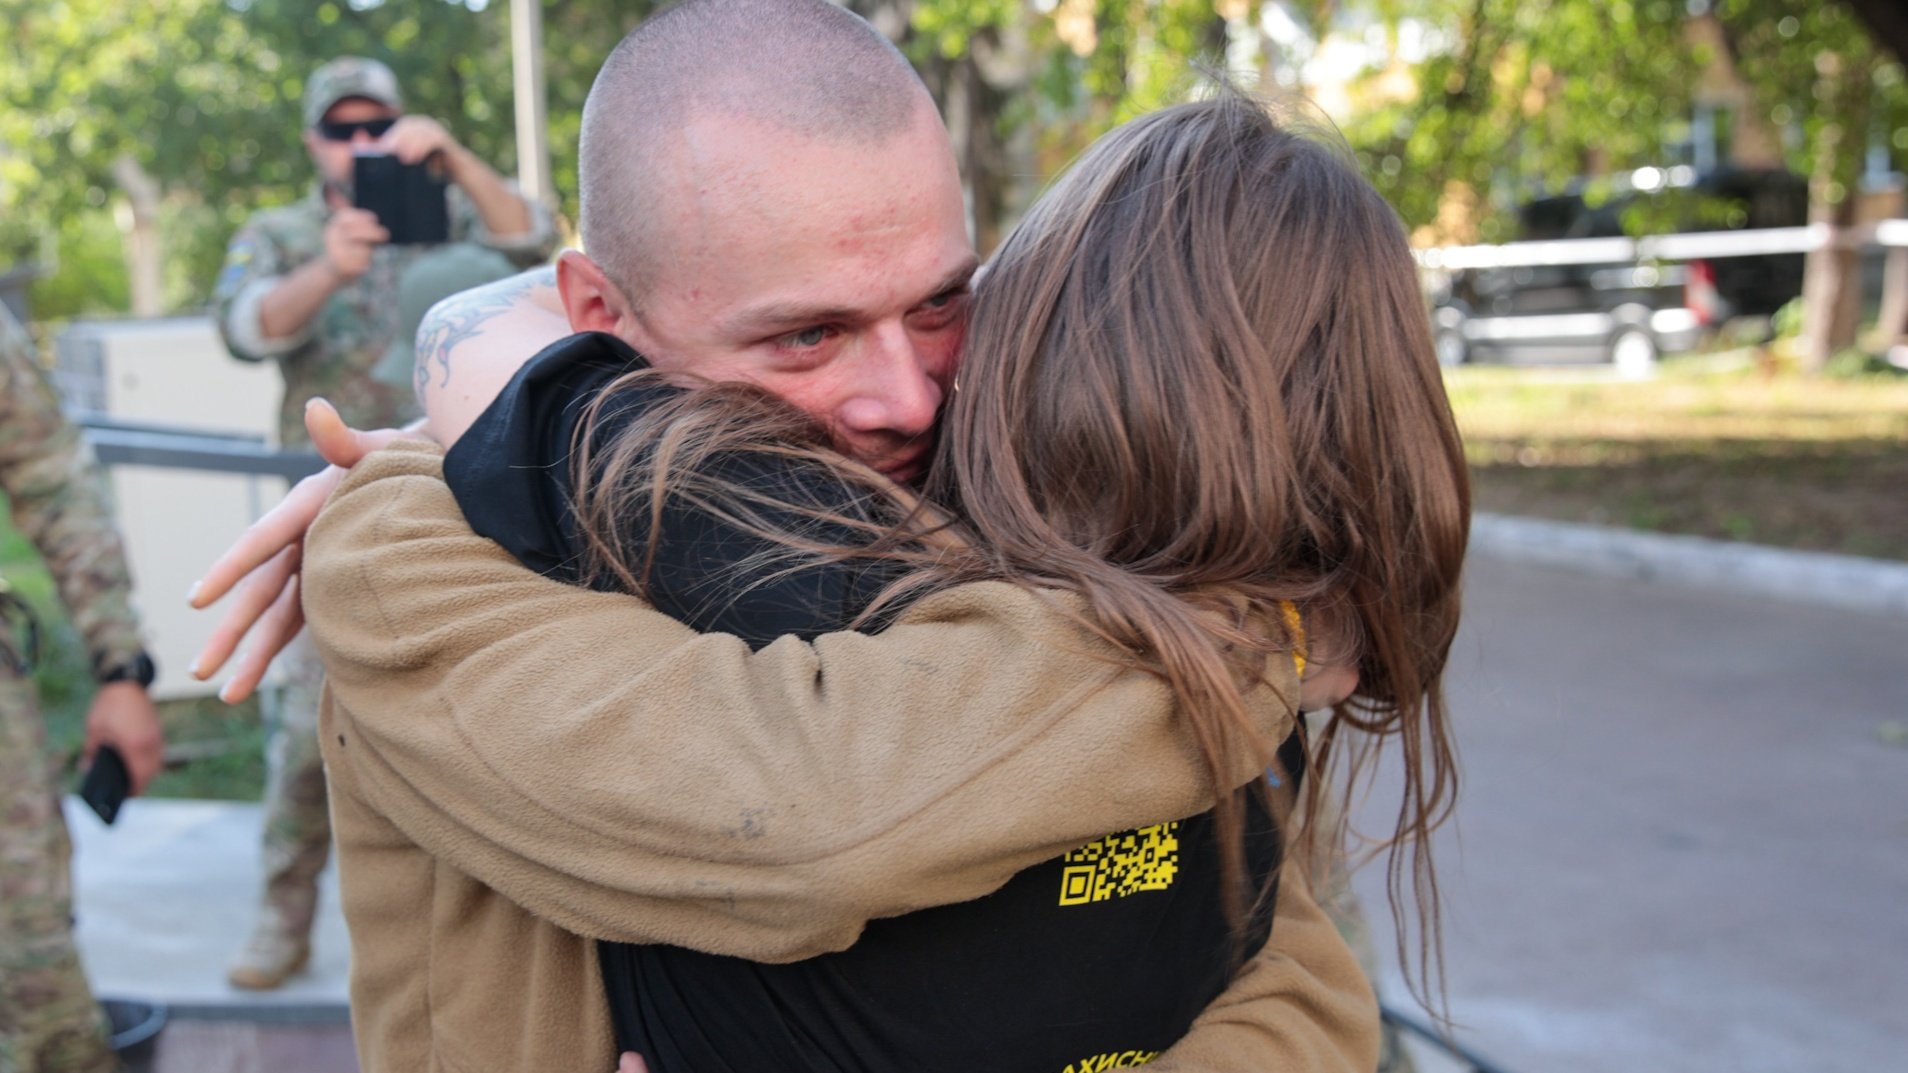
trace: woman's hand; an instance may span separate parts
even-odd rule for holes
[[[187,598],[194,609],[204,609],[238,586],[239,596],[220,621],[188,669],[194,678],[205,680],[218,672],[247,638],[251,642],[219,695],[227,703],[238,703],[254,691],[277,654],[286,647],[304,626],[299,596],[299,575],[304,537],[326,500],[342,481],[346,471],[371,452],[407,434],[421,434],[416,427],[408,430],[387,429],[364,432],[350,428],[327,401],[315,398],[306,404],[305,423],[317,452],[331,465],[295,484],[283,501],[246,529],[191,590]]]

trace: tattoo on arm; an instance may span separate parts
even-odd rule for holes
[[[483,333],[490,322],[516,308],[527,295],[538,288],[555,286],[555,268],[548,266],[453,296],[432,307],[420,325],[417,343],[414,375],[417,400],[421,406],[430,387],[448,387],[451,375],[451,350]]]

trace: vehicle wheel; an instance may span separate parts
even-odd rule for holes
[[[1437,331],[1434,336],[1434,349],[1439,365],[1450,369],[1465,364],[1468,358],[1468,345],[1460,330],[1453,328],[1445,328]]]
[[[1609,348],[1610,360],[1619,376],[1627,378],[1642,378],[1653,374],[1659,356],[1657,344],[1649,332],[1640,328],[1627,328],[1620,332],[1612,341]]]

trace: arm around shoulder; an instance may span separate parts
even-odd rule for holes
[[[1045,597],[1001,584],[970,585],[929,598],[881,635],[833,634],[806,645],[788,637],[755,653],[735,637],[697,634],[631,597],[587,592],[537,576],[467,529],[440,475],[441,454],[423,444],[404,444],[373,457],[352,474],[312,531],[306,557],[306,611],[331,675],[327,712],[349,741],[334,745],[357,792],[427,850],[558,925],[590,937],[679,944],[761,960],[792,960],[852,944],[866,920],[981,896],[1024,868],[1113,830],[1200,812],[1212,799],[1199,758],[1158,682],[1119,670],[1104,650]],[[1271,695],[1257,696],[1270,744],[1290,731],[1290,710]],[[1253,778],[1271,758],[1240,756],[1238,782]]]

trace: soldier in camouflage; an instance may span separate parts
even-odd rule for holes
[[[86,1073],[116,1069],[73,942],[69,841],[60,809],[59,780],[30,676],[31,648],[23,607],[0,577],[0,1073]],[[34,360],[25,329],[0,305],[0,487],[10,503],[14,523],[40,550],[91,656],[100,683],[86,722],[86,754],[108,743],[122,753],[136,793],[157,773],[164,755],[157,713],[146,694],[153,668],[141,645],[124,555],[92,461]]]
[[[404,322],[397,299],[420,261],[441,247],[388,244],[389,234],[372,213],[352,206],[353,157],[360,152],[386,152],[407,163],[439,158],[451,183],[448,193],[452,242],[485,247],[521,268],[547,260],[554,247],[554,226],[546,209],[523,196],[432,118],[404,114],[397,80],[387,66],[370,60],[347,56],[324,65],[308,79],[304,99],[305,142],[319,174],[310,196],[292,205],[258,213],[234,234],[216,290],[218,326],[232,355],[247,361],[277,360],[286,385],[280,413],[280,440],[289,447],[308,443],[301,415],[307,399],[324,396],[356,427],[394,427],[416,417],[411,364],[392,347],[416,329]],[[227,974],[235,987],[275,988],[307,962],[318,879],[329,853],[329,819],[315,723],[321,668],[308,643],[301,640],[284,654],[285,686],[269,749],[263,860],[265,889],[257,926]]]

